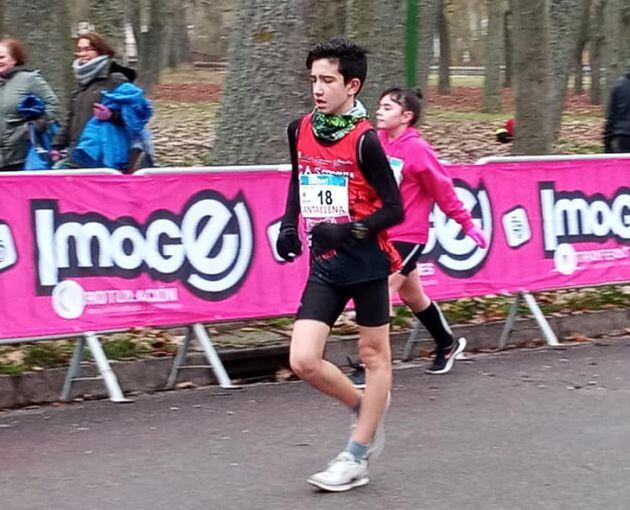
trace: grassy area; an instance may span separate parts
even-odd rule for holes
[[[484,76],[473,76],[455,75],[451,75],[450,80],[451,86],[456,87],[471,87],[480,88],[484,86]],[[433,86],[437,87],[438,85],[439,76],[436,74],[430,74],[428,81],[429,86]]]
[[[154,142],[157,160],[161,166],[201,166],[209,164],[211,151],[215,136],[214,123],[218,110],[218,104],[214,102],[183,103],[164,100],[155,100],[155,116],[151,119],[150,127],[154,134]]]
[[[170,68],[163,70],[160,76],[160,83],[190,83],[199,82],[221,84],[224,82],[226,72],[213,69],[203,68],[195,68],[190,65],[174,69]]]
[[[593,143],[583,142],[571,139],[561,139],[553,145],[555,150],[554,152],[562,154],[594,154],[603,153],[603,147],[602,143]]]
[[[509,111],[498,113],[486,113],[475,111],[461,111],[450,109],[443,109],[431,108],[427,110],[425,118],[426,122],[433,121],[458,122],[476,121],[474,122],[485,122],[501,124],[514,113]]]
[[[460,86],[482,88],[484,85],[484,75],[477,76],[459,75],[451,75],[451,86]],[[438,84],[439,77],[437,73],[430,75],[428,81],[430,86],[437,86]],[[590,77],[586,76],[584,79],[584,90],[588,92],[590,85]],[[568,90],[573,90],[574,84],[574,80],[571,76],[568,82]]]

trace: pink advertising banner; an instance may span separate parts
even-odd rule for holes
[[[307,255],[288,265],[278,259],[274,247],[285,198],[289,172],[252,170],[245,172],[136,175],[132,176],[92,175],[61,176],[36,174],[0,177],[0,339],[97,331],[149,325],[161,326],[283,315],[295,312],[308,268]],[[459,195],[492,242],[483,251],[461,233],[459,226],[435,208],[432,217],[432,231],[419,267],[426,290],[437,299],[630,281],[630,163],[621,159],[563,163],[522,163],[457,166],[449,167]]]

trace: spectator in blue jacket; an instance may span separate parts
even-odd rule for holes
[[[110,92],[103,92],[101,107],[105,110],[113,113],[107,118],[94,115],[87,123],[71,155],[72,161],[84,168],[93,168],[106,167],[121,170],[127,173],[133,172],[139,163],[132,158],[133,151],[139,151],[146,155],[152,156],[152,149],[149,134],[145,127],[153,112],[151,105],[140,88],[130,83],[123,83]],[[115,122],[109,121],[114,114],[119,121]]]

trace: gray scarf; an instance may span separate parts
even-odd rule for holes
[[[108,65],[111,59],[108,55],[102,55],[95,58],[84,64],[80,63],[79,59],[77,59],[72,63],[75,78],[80,85],[84,86],[91,82],[106,65]]]

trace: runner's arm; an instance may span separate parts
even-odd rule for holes
[[[452,180],[437,158],[433,151],[427,150],[423,150],[421,159],[417,163],[420,170],[418,175],[422,188],[428,191],[440,208],[446,215],[459,223],[462,227],[465,233],[474,227],[470,212],[465,208],[455,191]]]
[[[298,216],[300,212],[298,171],[297,150],[297,133],[299,125],[299,120],[295,120],[289,125],[287,130],[291,162],[291,176],[289,184],[284,215],[281,223],[286,226],[290,225],[297,229]]]
[[[404,216],[403,207],[399,190],[385,153],[375,131],[371,130],[365,133],[359,143],[359,163],[366,180],[375,190],[382,202],[382,207],[373,213],[360,221],[372,235],[377,233],[401,222]]]

